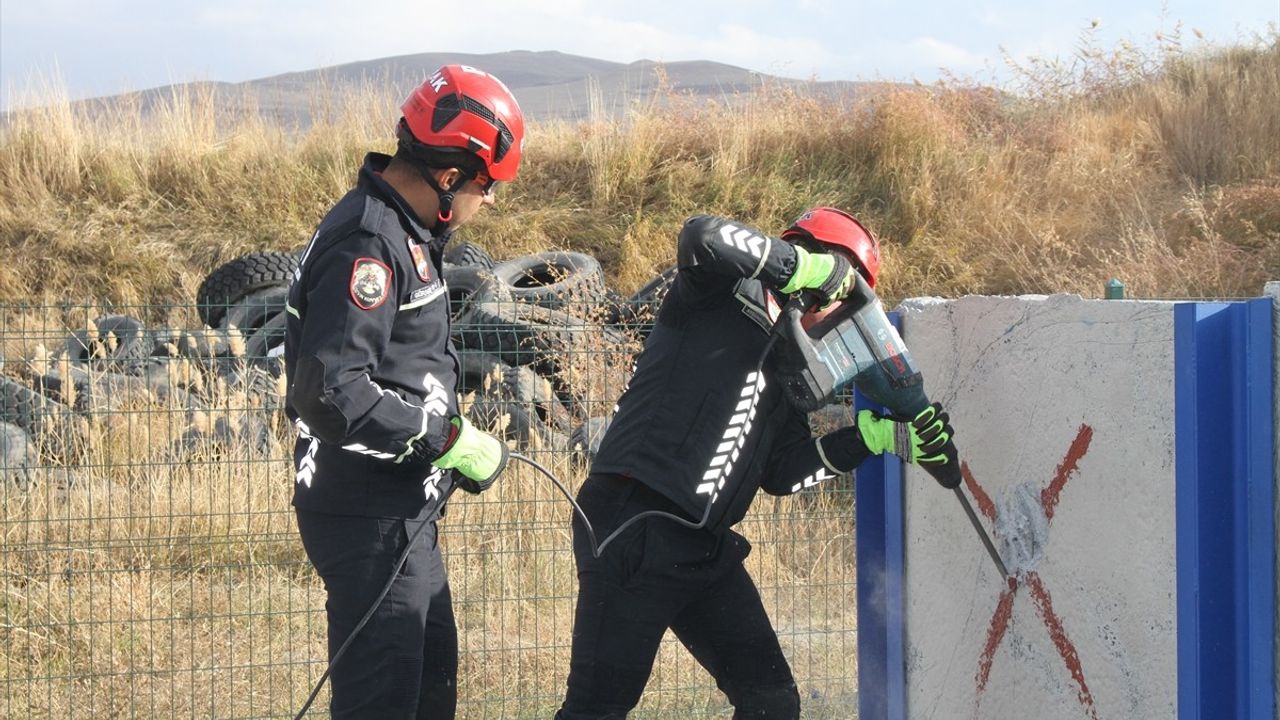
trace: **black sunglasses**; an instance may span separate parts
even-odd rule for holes
[[[490,177],[482,173],[480,173],[475,176],[474,180],[480,188],[485,196],[492,197],[496,194],[501,182]]]

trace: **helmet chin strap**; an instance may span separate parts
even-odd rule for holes
[[[430,229],[434,237],[440,238],[447,232],[453,217],[452,205],[456,194],[450,190],[445,190],[437,181],[428,168],[420,168],[420,174],[430,187],[436,192],[438,200],[438,210],[434,223]]]
[[[437,181],[429,168],[421,167],[419,173],[432,189],[436,192],[438,199],[438,209],[434,224],[430,229],[433,236],[443,244],[450,233],[450,224],[453,219],[453,203],[457,194],[452,190],[445,190]],[[478,173],[459,169],[458,178],[453,187],[461,187],[475,178]]]

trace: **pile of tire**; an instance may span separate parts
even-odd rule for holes
[[[453,338],[462,362],[460,388],[473,421],[486,424],[519,444],[573,452],[580,457],[589,457],[598,446],[609,415],[628,378],[632,362],[651,326],[657,307],[674,278],[674,269],[666,271],[628,298],[608,289],[600,263],[590,255],[574,252],[541,252],[496,262],[479,247],[463,241],[449,248],[445,255],[444,278],[450,293]]]
[[[68,335],[60,345],[25,363],[15,377],[0,374],[0,481],[27,488],[39,467],[69,466],[83,447],[91,424],[107,414],[156,405],[182,414],[187,428],[169,449],[173,461],[214,453],[252,454],[278,458],[290,432],[283,418],[285,303],[299,253],[258,252],[231,259],[208,274],[198,288],[194,306],[201,325],[189,329],[149,328],[138,318],[121,314],[100,315]],[[672,268],[627,298],[607,288],[600,263],[587,253],[545,252],[496,261],[476,244],[455,241],[443,256],[454,343],[459,350],[461,394],[470,418],[522,446],[591,455],[607,425],[607,417],[626,382],[633,357],[651,326],[656,309],[675,276]]]

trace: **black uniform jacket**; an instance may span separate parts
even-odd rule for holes
[[[360,171],[357,186],[341,199],[323,220],[304,253],[289,292],[285,356],[288,379],[287,413],[299,432],[294,454],[296,479],[293,503],[297,508],[340,514],[413,518],[433,511],[452,480],[450,472],[437,470],[423,457],[437,457],[450,431],[449,419],[457,413],[456,384],[459,362],[450,338],[448,294],[441,275],[440,248],[406,203],[380,176],[390,158],[370,153]]]
[[[868,454],[854,428],[841,429],[816,440],[811,435],[807,415],[792,407],[771,375],[770,362],[761,363],[771,329],[786,298],[777,292],[795,272],[796,254],[791,244],[740,224],[715,217],[697,216],[687,221],[679,235],[678,274],[665,299],[594,462],[592,472],[619,474],[634,478],[673,501],[693,520],[701,519],[711,503],[708,527],[720,532],[741,520],[760,486],[776,496],[792,493],[856,466]]]

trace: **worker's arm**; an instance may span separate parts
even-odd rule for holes
[[[678,267],[682,270],[694,270],[732,278],[758,279],[765,284],[786,293],[808,290],[813,291],[824,304],[844,297],[853,286],[855,272],[849,260],[838,253],[811,252],[743,224],[712,216],[700,215],[688,219],[680,232],[677,254]]]
[[[807,438],[807,421],[803,423],[804,438],[797,437],[802,427],[793,419],[782,433],[785,439],[774,452],[762,486],[766,492],[776,495],[790,494],[842,473],[850,472],[872,454],[893,453],[907,462],[920,465],[946,487],[955,487],[950,478],[958,478],[957,459],[948,415],[934,402],[910,421],[894,419],[870,410],[859,411],[854,425],[814,438]]]
[[[377,459],[398,463],[414,455],[414,450],[425,446],[428,459],[443,451],[454,430],[449,421],[449,403],[424,404],[420,399],[375,382],[370,375],[386,352],[406,270],[385,238],[358,230],[309,263],[307,276],[305,313],[300,317],[296,367],[290,380],[289,400],[310,433],[323,441]],[[423,382],[422,395],[447,397],[454,391],[429,375]]]
[[[788,495],[852,470],[870,455],[855,426],[843,428],[819,437],[811,436],[807,415],[793,411],[775,445],[761,485],[766,492],[773,495]]]

